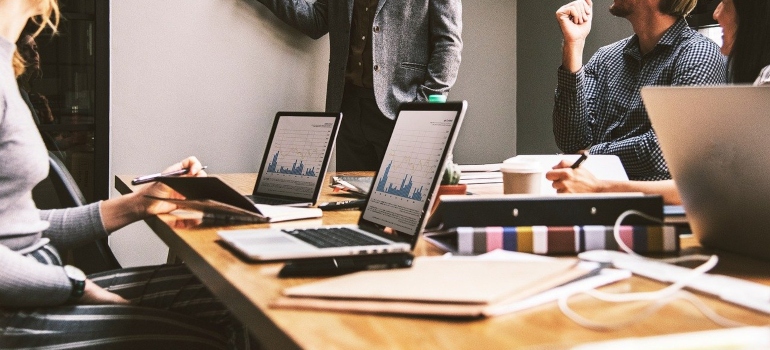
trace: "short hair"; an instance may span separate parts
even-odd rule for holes
[[[754,81],[765,66],[770,65],[770,23],[768,19],[770,15],[770,0],[733,0],[738,19],[738,27],[731,52],[729,54],[729,78],[732,83],[750,83]]]
[[[697,5],[698,0],[662,0],[659,4],[659,9],[662,13],[676,17],[684,17],[690,14]]]

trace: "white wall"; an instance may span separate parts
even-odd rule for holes
[[[154,172],[188,155],[197,155],[211,172],[255,172],[258,165],[274,113],[279,110],[323,110],[328,64],[328,38],[312,41],[277,20],[269,11],[249,0],[111,0],[111,174],[140,174]],[[499,161],[515,153],[516,39],[516,0],[475,0],[464,2],[464,35],[465,47],[458,81],[449,99],[468,99],[470,108],[455,150],[455,160],[462,163]],[[143,223],[136,223],[113,234],[110,244],[121,263],[126,266],[161,263],[165,261],[166,247]]]
[[[111,0],[111,174],[138,174],[155,172],[189,155],[195,155],[214,172],[256,172],[274,113],[279,110],[324,110],[329,41],[325,38],[315,41],[303,36],[277,20],[269,11],[251,7],[238,0]],[[112,235],[111,245],[121,263],[126,266],[164,262],[167,249],[144,223],[137,223]]]
[[[517,119],[516,112],[517,56],[517,8],[515,0],[465,0],[463,4],[463,37],[464,45],[460,70],[457,82],[451,91],[449,98],[454,100],[463,99],[469,102],[468,112],[457,141],[454,153],[454,160],[462,164],[499,162],[516,154],[516,129]]]

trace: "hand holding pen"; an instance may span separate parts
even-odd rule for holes
[[[579,152],[582,155],[569,167],[572,169],[577,169],[581,164],[583,162],[588,158],[588,151],[583,151]]]
[[[563,160],[550,171],[546,172],[546,179],[553,182],[552,187],[556,189],[558,193],[586,193],[601,192],[602,182],[595,177],[589,170],[580,167],[587,160],[589,153],[586,151],[582,151],[580,156],[576,161],[572,162],[567,160]]]
[[[141,208],[145,215],[156,215],[170,212],[178,208],[176,205],[167,201],[156,200],[151,198],[168,198],[183,199],[184,197],[169,187],[159,183],[138,187],[134,195],[141,201],[133,206]],[[153,182],[163,176],[186,176],[203,177],[207,176],[205,168],[196,157],[189,157],[179,162],[172,165],[160,173],[141,176],[133,180],[131,184],[136,184],[136,181],[143,183]]]
[[[151,182],[157,181],[157,179],[161,177],[178,176],[188,174],[191,168],[182,168],[182,169],[160,173],[145,175],[134,178],[131,182],[132,185],[138,185]],[[200,170],[203,170],[207,168],[207,166],[202,166]]]

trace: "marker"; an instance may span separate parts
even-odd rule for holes
[[[181,169],[164,173],[157,173],[148,175],[140,176],[132,180],[131,185],[137,185],[155,181],[161,177],[172,176],[176,176],[183,175],[189,172],[189,168]],[[207,166],[204,166],[200,169],[203,170],[207,168]]]
[[[580,158],[576,159],[578,160],[570,166],[571,169],[575,169],[579,167],[583,161],[584,162],[587,158],[588,156],[588,152],[582,152]]]
[[[331,210],[340,209],[355,208],[359,208],[363,207],[366,203],[366,199],[357,199],[353,200],[336,202],[325,202],[318,205],[318,208],[322,210]]]

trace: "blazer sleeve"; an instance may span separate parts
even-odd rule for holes
[[[428,65],[426,80],[418,89],[418,100],[427,100],[429,95],[438,94],[446,94],[455,83],[458,73],[461,60],[462,42],[461,36],[462,32],[462,7],[461,0],[431,0],[430,5],[430,16],[431,26],[430,31],[432,52]]]
[[[328,20],[328,0],[317,0],[311,3],[305,0],[257,0],[273,12],[275,16],[294,28],[314,39],[318,39],[328,33],[329,29]]]

